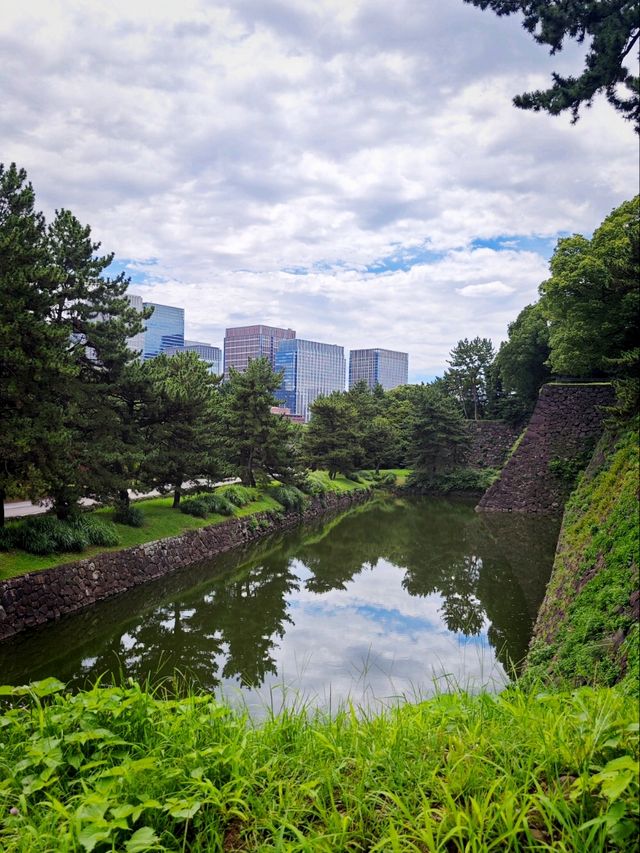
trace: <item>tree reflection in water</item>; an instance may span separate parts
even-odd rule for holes
[[[360,580],[383,565],[397,567],[406,596],[417,598],[437,597],[442,628],[461,637],[478,637],[484,632],[505,670],[523,659],[552,564],[558,525],[546,519],[476,514],[468,503],[429,499],[381,499],[320,525],[266,540],[253,548],[186,570],[49,626],[20,636],[0,646],[1,681],[16,683],[53,674],[76,685],[102,674],[116,682],[123,677],[163,679],[179,670],[185,681],[210,690],[227,681],[254,688],[278,674],[278,650],[295,624],[293,614],[306,615],[295,605],[310,598],[323,602],[335,590],[341,595],[365,595]]]

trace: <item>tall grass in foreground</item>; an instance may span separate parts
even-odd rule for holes
[[[133,683],[125,688],[100,688],[70,696],[54,678],[25,688],[0,688],[5,698],[0,723],[0,849],[7,851],[95,850],[274,851],[568,851],[631,850],[636,840],[638,729],[636,703],[615,690],[585,688],[570,694],[535,695],[511,688],[498,695],[445,694],[418,705],[404,705],[381,715],[366,715],[346,706],[332,717],[285,710],[258,726],[207,696],[162,701]]]

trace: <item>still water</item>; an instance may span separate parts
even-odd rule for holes
[[[189,682],[247,704],[253,713],[294,703],[331,709],[348,699],[367,708],[425,696],[454,684],[470,689],[500,689],[525,655],[534,622],[550,574],[559,523],[554,520],[508,514],[476,514],[471,503],[440,499],[381,498],[317,525],[274,536],[254,546],[184,570],[0,645],[0,683],[20,683],[53,675],[77,688],[101,676],[108,682],[129,678],[158,680],[182,673],[172,684]]]

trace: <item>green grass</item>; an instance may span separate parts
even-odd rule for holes
[[[320,483],[328,491],[343,492],[357,490],[363,488],[363,484],[350,480],[344,476],[339,474],[332,480],[329,476],[328,472],[324,471],[310,471],[307,477],[312,481]]]
[[[2,688],[9,696],[0,712],[3,745],[0,756],[0,848],[7,853],[38,853],[42,851],[280,851],[317,853],[411,851],[581,851],[631,850],[636,836],[638,729],[635,702],[612,689],[583,690],[570,694],[536,695],[511,688],[500,695],[445,694],[419,705],[406,705],[375,716],[361,716],[348,706],[331,717],[305,715],[303,710],[282,712],[259,726],[207,696],[161,701],[133,684],[126,688],[97,688],[71,696],[52,678],[28,689]]]
[[[86,558],[108,551],[116,551],[164,538],[177,536],[187,531],[228,521],[228,516],[212,514],[203,519],[190,516],[172,508],[171,496],[147,499],[136,503],[144,512],[144,525],[139,529],[116,523],[119,545],[112,547],[89,547],[81,553],[63,553],[38,556],[15,550],[0,554],[0,580]],[[243,507],[234,509],[234,517],[243,517],[266,511],[282,511],[282,506],[270,495],[268,488],[258,493],[259,497]],[[341,477],[331,481],[325,472],[314,472],[313,477],[322,479],[326,486],[326,490],[340,493],[363,488],[362,484],[358,484]],[[112,520],[113,510],[109,508],[95,510],[96,516]],[[224,495],[224,488],[220,490]]]
[[[605,435],[596,449],[594,460],[580,480],[567,505],[550,584],[539,616],[535,639],[528,656],[528,671],[531,677],[542,678],[561,687],[584,684],[612,685],[624,677],[625,689],[638,694],[638,635],[630,598],[638,586],[639,546],[637,489],[638,485],[638,457],[637,432],[633,424],[613,448],[611,436]]]

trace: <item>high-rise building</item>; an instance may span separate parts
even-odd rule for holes
[[[195,352],[201,360],[207,363],[210,373],[214,375],[220,375],[222,371],[222,353],[221,349],[210,344],[196,341],[185,340],[183,347],[169,347],[165,349],[166,355],[174,355],[181,352]]]
[[[290,411],[308,421],[310,406],[319,396],[345,390],[345,375],[346,367],[343,347],[295,338],[281,341],[275,359],[275,368],[284,372],[283,383],[276,395]]]
[[[275,367],[275,357],[279,343],[283,340],[294,339],[296,334],[294,330],[262,325],[226,328],[224,343],[224,377],[228,380],[230,367],[242,372],[246,371],[249,361],[261,357],[267,357],[271,364]]]
[[[142,353],[144,349],[145,332],[143,331],[127,340],[127,346],[130,350]],[[127,292],[126,297],[132,307],[135,308],[138,312],[142,313],[144,305],[142,297],[138,295]]]
[[[170,347],[182,347],[184,343],[184,309],[150,302],[144,302],[144,308],[153,307],[153,313],[150,318],[145,321],[146,329],[144,338],[143,359],[146,360],[155,357]]]
[[[386,390],[408,383],[408,353],[393,351],[375,348],[370,349],[353,350],[350,352],[349,367],[349,388],[353,387],[358,381],[364,380],[370,388],[374,388],[378,383]]]

